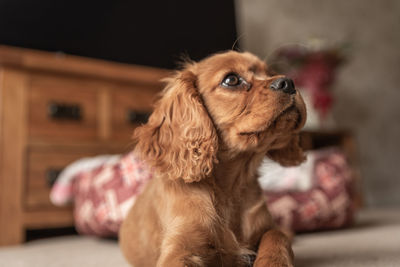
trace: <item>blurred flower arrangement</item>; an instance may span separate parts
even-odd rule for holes
[[[315,41],[306,46],[292,45],[282,47],[277,50],[270,61],[272,64],[272,69],[277,72],[285,74],[294,80],[296,86],[302,90],[303,97],[306,95],[309,112],[311,107],[318,113],[320,126],[329,114],[334,103],[334,98],[332,90],[332,86],[335,81],[337,70],[346,60],[347,45],[340,45],[330,46],[322,45],[320,41]]]

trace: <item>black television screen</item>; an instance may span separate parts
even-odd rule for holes
[[[122,62],[169,68],[173,67],[182,54],[187,54],[193,59],[197,60],[217,51],[231,49],[236,37],[235,13],[233,0],[171,1],[157,1],[111,0],[107,1],[75,0],[0,0],[0,44],[30,48],[49,51],[59,51],[70,54],[104,59]]]

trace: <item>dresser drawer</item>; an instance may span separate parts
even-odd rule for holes
[[[153,109],[154,102],[157,96],[158,88],[150,87],[149,88],[143,87],[134,88],[130,87],[118,87],[111,90],[111,119],[112,139],[115,140],[121,139],[129,141],[131,138],[134,128],[146,122]]]
[[[54,207],[51,203],[49,197],[51,187],[60,171],[69,164],[76,160],[81,158],[95,155],[95,153],[87,152],[63,151],[33,151],[28,154],[27,175],[26,177],[25,196],[24,202],[25,206],[28,210]]]
[[[65,78],[54,76],[36,75],[32,75],[28,95],[28,133],[31,138],[36,139],[50,139],[85,140],[97,138],[97,133],[98,95],[94,83],[89,80],[74,78]]]

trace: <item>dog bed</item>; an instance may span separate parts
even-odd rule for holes
[[[353,187],[351,170],[343,153],[336,149],[326,149],[308,152],[308,160],[298,167],[282,168],[278,164],[265,161],[260,168],[260,184],[266,195],[266,201],[270,211],[277,224],[284,228],[297,232],[339,228],[351,224],[355,210],[353,206]],[[138,196],[152,177],[152,170],[132,152],[125,155],[101,156],[93,158],[82,159],[70,165],[61,173],[52,190],[50,197],[53,203],[60,206],[74,202],[74,211],[75,225],[79,233],[100,236],[116,236],[122,221]]]

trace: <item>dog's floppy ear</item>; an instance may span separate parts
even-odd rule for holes
[[[199,181],[211,174],[214,163],[217,162],[216,157],[218,146],[217,134],[213,124],[204,105],[201,97],[196,87],[196,75],[191,71],[187,69],[177,73],[174,77],[166,80],[168,83],[154,111],[150,117],[148,123],[136,129],[134,133],[134,139],[136,143],[135,151],[153,167],[155,171],[167,176],[171,179],[177,179],[181,178],[186,182],[190,182]]]
[[[267,152],[267,156],[271,159],[277,162],[283,166],[293,166],[301,164],[306,158],[302,149],[299,143],[300,139],[298,134],[295,134],[283,142],[281,140],[280,145]]]

